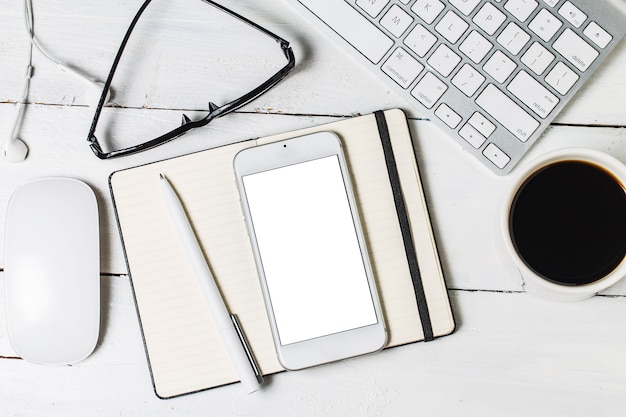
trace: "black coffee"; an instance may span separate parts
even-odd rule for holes
[[[605,276],[618,266],[626,254],[626,191],[612,175],[596,165],[576,161],[557,162],[540,170],[525,182],[517,193],[512,204],[510,218],[510,231],[515,248],[526,265],[536,273],[550,281],[565,285],[581,285],[593,282]]]

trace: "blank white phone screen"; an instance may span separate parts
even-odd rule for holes
[[[314,160],[244,176],[243,182],[280,341],[285,345],[378,323],[342,175],[337,155]]]

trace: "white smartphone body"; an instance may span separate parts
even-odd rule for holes
[[[387,337],[384,321],[346,164],[338,137],[329,131],[304,136],[242,150],[235,156],[234,167],[245,217],[257,266],[278,358],[284,368],[294,370],[376,351],[384,347]]]

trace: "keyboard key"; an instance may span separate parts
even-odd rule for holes
[[[452,83],[462,91],[466,95],[469,97],[473,96],[483,83],[486,78],[475,69],[468,64],[464,64],[459,71],[452,80]]]
[[[504,83],[514,70],[517,66],[514,61],[507,57],[505,54],[498,50],[493,54],[485,64],[483,68],[487,73],[493,77],[496,81],[500,83]]]
[[[545,79],[547,83],[551,86],[558,92],[563,95],[567,94],[573,85],[578,81],[579,77],[574,71],[569,68],[563,63],[559,62],[554,67],[548,74]]]
[[[599,47],[604,49],[611,41],[613,37],[595,22],[591,22],[583,32],[587,37]]]
[[[367,20],[355,9],[344,1],[327,0],[307,1],[307,7],[310,11],[319,16],[323,16],[326,24],[333,28],[336,32],[374,64],[378,63],[394,44],[393,40]]]
[[[472,21],[489,35],[493,35],[500,27],[506,19],[506,15],[503,13],[490,3],[485,3],[484,5],[474,17]]]
[[[414,19],[397,5],[393,5],[381,20],[382,26],[389,30],[394,36],[399,37],[402,35],[413,21]]]
[[[465,124],[459,131],[459,135],[475,148],[477,149],[481,147],[486,140],[486,138],[482,135],[473,127],[469,124]]]
[[[497,38],[497,42],[507,49],[512,55],[517,55],[530,39],[530,37],[527,33],[514,23],[510,22],[507,26]]]
[[[539,126],[539,123],[515,102],[493,84],[489,84],[477,98],[476,103],[482,108],[493,118],[520,140],[525,143]]]
[[[461,44],[459,48],[463,53],[475,63],[478,64],[486,55],[492,48],[493,44],[480,34],[476,31],[472,31],[469,35]]]
[[[502,169],[510,162],[510,157],[494,144],[490,142],[483,151],[483,155],[486,157],[499,168]]]
[[[448,11],[435,27],[435,30],[447,39],[450,43],[456,43],[469,26],[468,24],[452,11]]]
[[[461,60],[461,58],[447,46],[444,44],[440,44],[427,61],[429,65],[443,76],[446,77],[451,73]]]
[[[570,29],[568,28],[557,38],[552,47],[575,66],[582,71],[586,71],[599,55],[599,53],[585,41]]]
[[[520,100],[534,112],[542,118],[546,118],[560,101],[558,98],[526,72],[522,70],[515,76],[507,88],[510,92]]]
[[[389,2],[389,0],[357,0],[356,5],[358,6],[368,14],[374,18],[380,13]]]
[[[558,30],[562,25],[562,22],[546,9],[542,9],[529,24],[529,28],[542,39],[547,42],[555,35]]]
[[[412,82],[416,79],[423,69],[425,67],[421,64],[401,48],[397,48],[382,66],[382,70],[392,79],[397,83],[404,88],[408,88]]]
[[[480,133],[485,137],[489,137],[495,130],[496,126],[488,120],[485,116],[478,112],[475,112],[470,118],[467,122],[471,125]]]
[[[440,80],[430,72],[427,72],[423,78],[418,82],[416,86],[411,92],[414,97],[427,108],[432,108],[436,102],[440,99],[447,89],[447,85]]]
[[[570,2],[566,1],[559,9],[559,14],[565,18],[573,25],[578,28],[582,25],[587,18],[587,15],[584,13]]]
[[[544,47],[540,44],[538,42],[534,42],[528,50],[524,54],[521,58],[521,61],[531,69],[535,74],[540,75],[546,70],[550,63],[554,60],[555,56]]]
[[[504,7],[515,17],[521,22],[525,22],[538,5],[538,3],[534,0],[509,0]]]
[[[441,103],[434,113],[440,119],[448,126],[453,129],[454,129],[458,126],[462,119],[457,113],[444,103]]]
[[[450,3],[465,15],[469,16],[471,13],[476,7],[480,2],[480,0],[450,0]]]
[[[441,1],[437,0],[418,0],[410,9],[417,14],[426,23],[430,24],[438,17],[440,13],[444,10],[445,6]]]
[[[437,38],[425,28],[421,24],[417,24],[411,32],[405,37],[404,42],[407,47],[408,47],[420,57],[424,57],[436,42]]]

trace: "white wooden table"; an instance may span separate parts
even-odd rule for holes
[[[31,148],[27,161],[17,164],[0,163],[0,230],[3,234],[7,200],[15,188],[33,179],[48,176],[70,176],[87,182],[97,192],[101,219],[102,322],[100,340],[93,355],[75,366],[49,367],[30,364],[16,357],[7,338],[3,307],[0,319],[0,415],[5,416],[348,416],[529,416],[626,416],[626,281],[600,295],[576,304],[555,304],[526,294],[518,271],[500,251],[498,220],[500,202],[510,183],[510,177],[497,177],[473,160],[413,108],[372,77],[282,1],[260,2],[248,0],[223,2],[292,42],[297,60],[296,69],[277,87],[238,111],[155,150],[113,161],[97,161],[84,141],[94,112],[83,99],[84,84],[34,53],[35,74],[20,135]],[[407,111],[409,118],[457,325],[456,333],[429,343],[418,343],[347,361],[273,376],[262,391],[246,396],[237,384],[171,400],[159,400],[153,392],[107,183],[112,171],[243,139],[285,131],[397,106]],[[105,79],[122,35],[142,0],[45,0],[35,0],[36,34],[58,59],[100,79]],[[533,148],[522,163],[550,150],[571,145],[601,150],[626,162],[626,41],[615,52]],[[205,108],[210,95],[202,84],[184,83],[175,75],[164,75],[163,67],[183,59],[194,62],[225,55],[238,33],[221,32],[214,38],[181,43],[172,54],[155,47],[143,52],[157,64],[140,66],[120,78],[111,101],[139,109],[134,112],[158,124],[171,113]],[[28,48],[20,0],[0,0],[0,138],[6,138],[21,89]],[[193,22],[174,19],[183,34],[195,37]],[[123,134],[132,135],[143,127],[139,123],[116,126]],[[200,4],[191,0],[159,1],[163,4]],[[4,277],[0,271],[0,300],[4,300]],[[255,71],[261,60],[240,71]],[[6,265],[1,242],[0,268]]]

